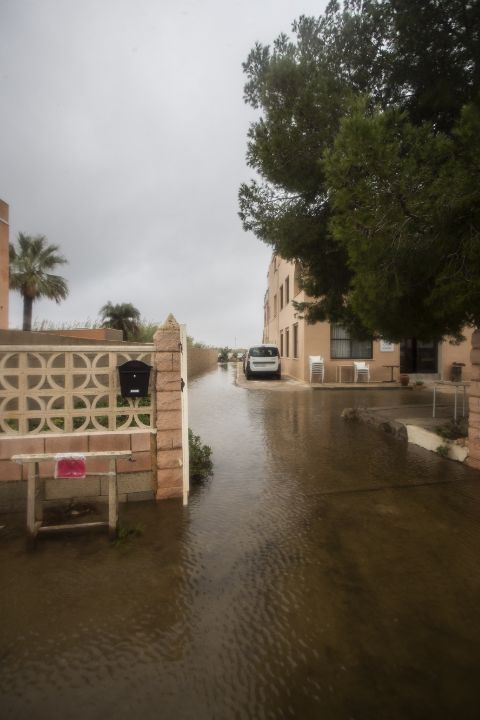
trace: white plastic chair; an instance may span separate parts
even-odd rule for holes
[[[353,361],[354,369],[354,381],[356,384],[359,380],[359,378],[365,378],[368,383],[370,380],[370,375],[369,366],[367,363],[358,361]]]
[[[324,361],[323,357],[319,356],[309,356],[310,376],[310,384],[312,381],[313,375],[320,375],[320,382],[324,383]]]

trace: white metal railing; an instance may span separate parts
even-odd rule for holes
[[[128,360],[141,360],[153,366],[153,344],[128,346],[70,345],[20,346],[0,345],[0,433],[12,435],[36,434],[46,432],[64,433],[90,431],[116,431],[137,428],[151,429],[155,424],[154,392],[147,398],[120,398],[117,367]],[[154,382],[152,370],[151,382]]]

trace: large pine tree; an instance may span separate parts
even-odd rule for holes
[[[244,99],[262,114],[249,130],[247,160],[261,178],[240,187],[240,215],[245,226],[286,259],[302,261],[304,289],[316,300],[303,308],[308,319],[341,321],[357,334],[375,331],[393,339],[415,334],[425,337],[459,333],[466,323],[479,323],[478,206],[479,143],[477,129],[480,86],[480,3],[455,0],[348,0],[342,4],[332,1],[321,18],[301,18],[293,24],[293,40],[282,34],[270,47],[256,45],[243,66],[247,76]]]

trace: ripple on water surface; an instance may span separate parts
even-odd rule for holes
[[[214,451],[215,473],[211,480],[192,491],[188,509],[176,502],[121,507],[122,523],[143,527],[143,535],[115,548],[102,535],[43,539],[32,554],[25,552],[22,535],[1,539],[2,594],[0,599],[2,668],[0,679],[3,715],[9,718],[97,718],[114,715],[118,718],[412,718],[474,715],[480,644],[477,610],[480,591],[476,560],[479,536],[479,491],[471,471],[405,445],[387,436],[340,420],[341,409],[358,401],[356,394],[255,390],[235,387],[230,371],[221,369],[194,382],[190,392],[191,426]],[[371,405],[400,402],[397,393],[368,393]]]

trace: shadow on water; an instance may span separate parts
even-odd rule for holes
[[[44,539],[33,553],[26,553],[23,535],[13,529],[19,518],[5,518],[6,529],[0,536],[0,561],[2,570],[0,695],[4,717],[13,718],[237,718],[476,718],[480,639],[478,612],[480,582],[477,567],[480,495],[476,473],[373,430],[340,420],[341,410],[358,402],[358,393],[246,390],[233,385],[233,368],[219,369],[193,382],[190,391],[190,427],[213,449],[214,477],[193,489],[188,508],[175,501],[121,507],[122,522],[130,527],[143,526],[143,535],[113,548],[103,535]],[[368,393],[368,405],[396,404],[412,399],[407,393]]]

